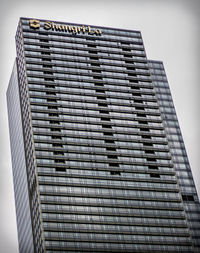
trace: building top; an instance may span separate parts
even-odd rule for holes
[[[22,22],[26,20],[26,21],[35,20],[39,20],[39,21],[44,23],[45,22],[54,22],[56,24],[66,25],[75,26],[89,26],[93,28],[97,27],[95,28],[101,29],[105,31],[105,33],[109,31],[116,31],[116,35],[119,35],[118,31],[124,32],[124,36],[126,33],[126,35],[130,34],[141,37],[141,32],[137,30],[133,30],[127,29],[109,27],[103,26],[91,25],[87,24],[73,23],[69,22],[57,21],[46,19],[31,18],[27,17],[20,17],[20,21]]]

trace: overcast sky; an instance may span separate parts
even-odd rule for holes
[[[200,17],[200,1],[196,0],[114,0],[98,1],[94,0],[82,1],[70,0],[40,0],[19,0],[15,1],[7,0],[0,0],[0,62],[1,60],[0,70],[0,164],[0,253],[14,253],[18,252],[17,236],[12,175],[7,117],[6,91],[15,57],[15,34],[19,17],[29,17],[94,25],[115,27],[141,31],[146,49],[147,57],[154,60],[160,60],[164,62],[165,68],[170,86],[189,159],[198,192],[200,196],[200,182],[199,169],[200,161],[199,148],[200,126],[200,118],[199,113],[200,103],[198,99],[200,91],[199,86],[200,59],[199,55],[200,35],[199,25]]]

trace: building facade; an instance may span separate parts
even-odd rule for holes
[[[127,30],[50,21],[21,18],[17,29],[16,38],[17,55],[7,92],[9,123],[13,173],[17,220],[19,247],[20,252],[164,252],[198,252],[200,235],[200,206],[166,77],[162,63],[147,59],[140,31]]]

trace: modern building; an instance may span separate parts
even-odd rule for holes
[[[7,92],[9,123],[19,247],[20,253],[59,252],[169,252],[200,252],[200,206],[192,175],[162,62],[148,60],[145,51],[140,31],[136,31],[32,19],[20,18],[16,36],[17,55]]]

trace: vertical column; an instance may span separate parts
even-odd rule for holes
[[[97,54],[98,51],[96,45],[94,44],[95,40],[88,39],[89,43],[88,44],[88,49],[89,55],[91,62],[92,72],[94,84],[98,106],[99,113],[100,115],[102,130],[102,132],[105,138],[104,141],[106,145],[105,147],[108,152],[107,157],[109,159],[109,163],[108,163],[111,175],[120,175],[119,164],[118,158],[116,150],[115,139],[113,133],[111,118],[109,114],[109,110],[108,105],[106,99],[106,94],[103,81],[101,74],[101,69],[98,55]]]
[[[121,44],[123,55],[125,59],[126,67],[129,79],[129,81],[131,85],[131,91],[133,98],[133,99],[135,106],[135,111],[136,115],[138,118],[137,120],[139,124],[139,128],[141,137],[143,141],[143,145],[145,149],[144,151],[147,156],[150,155],[155,155],[155,151],[150,148],[153,148],[153,143],[152,145],[150,131],[148,124],[148,120],[146,117],[145,110],[145,106],[142,99],[141,89],[140,89],[138,80],[137,79],[136,69],[134,63],[134,59],[133,61],[131,53],[130,45],[129,43],[121,42]],[[157,162],[155,161],[157,161],[155,157],[146,157],[146,159],[148,163],[148,168],[151,170],[158,170],[158,166],[154,164]],[[150,176],[153,177],[159,178],[161,176],[155,171],[152,172],[154,173],[150,173]]]
[[[58,105],[58,99],[56,91],[55,82],[54,75],[53,77],[53,72],[51,56],[48,34],[44,33],[42,33],[43,37],[39,39],[41,43],[40,47],[42,50],[41,55],[42,53],[42,62],[45,85],[45,89],[47,98],[47,104],[50,127],[51,134],[52,144],[55,149],[54,148],[53,155],[57,157],[54,159],[55,167],[56,171],[66,171],[66,168],[57,166],[57,165],[61,165],[65,164],[64,156],[64,152],[62,150],[63,147],[62,140],[60,124]]]

